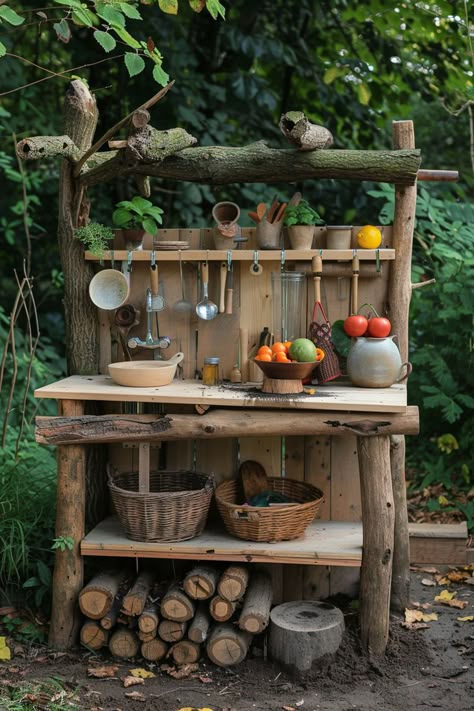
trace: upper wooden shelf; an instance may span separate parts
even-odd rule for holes
[[[303,398],[287,396],[281,398],[274,396],[263,397],[246,389],[217,386],[207,386],[196,380],[175,380],[169,385],[158,387],[128,387],[115,384],[111,378],[105,375],[85,376],[75,375],[37,389],[34,394],[38,398],[127,402],[140,402],[218,406],[285,409],[372,412],[406,412],[407,406],[406,384],[396,384],[388,388],[359,388],[346,383],[333,383],[323,386],[315,386],[316,393]],[[256,384],[248,383],[249,388]]]
[[[177,261],[180,257],[185,261],[227,261],[228,250],[205,249],[199,250],[187,249],[183,250],[155,250],[155,261]],[[323,261],[351,261],[354,255],[354,249],[343,250],[315,249],[313,250],[284,250],[285,261],[311,261],[312,257],[321,254]],[[361,261],[375,261],[378,253],[379,260],[395,260],[395,249],[357,249],[357,255]],[[106,251],[102,260],[87,251],[85,253],[85,259],[91,261],[111,261],[112,255],[115,261],[127,261],[129,252],[125,250],[117,250],[113,252]],[[233,249],[231,253],[233,261],[254,261],[254,250],[244,249]],[[281,261],[282,251],[278,250],[258,250],[258,261]],[[151,261],[152,250],[137,250],[132,252],[132,261]]]

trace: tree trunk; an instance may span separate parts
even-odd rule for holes
[[[199,645],[189,640],[182,640],[174,645],[171,650],[172,656],[176,664],[180,665],[197,662],[202,654]]]
[[[162,616],[170,620],[174,620],[180,622],[184,622],[190,620],[194,615],[195,609],[195,605],[193,601],[187,597],[185,593],[181,591],[178,587],[173,585],[166,593],[162,599],[160,608]]]
[[[384,654],[388,640],[389,626],[390,594],[394,540],[394,507],[390,467],[390,439],[387,435],[371,438],[357,438],[361,491],[363,538],[363,546],[360,583],[360,612],[361,640],[364,648],[373,658]]]
[[[204,642],[207,638],[211,620],[207,603],[202,602],[198,606],[196,613],[188,629],[188,638],[195,643],[200,644]]]
[[[160,638],[167,642],[176,642],[181,640],[185,634],[187,626],[187,622],[180,622],[173,620],[169,620],[165,619],[160,622],[158,628],[158,634]]]
[[[217,591],[221,598],[231,601],[236,601],[243,597],[247,588],[249,577],[249,573],[248,569],[242,566],[229,566],[222,575],[217,586]]]
[[[87,210],[83,188],[73,177],[74,165],[65,158],[62,163],[60,175],[58,228],[59,249],[64,278],[64,302],[66,334],[65,341],[69,374],[97,374],[98,367],[97,312],[89,297],[88,286],[93,274],[93,266],[83,259],[83,245],[75,238],[74,231],[78,225],[78,221],[87,218]],[[95,99],[81,80],[74,80],[70,84],[66,94],[64,109],[64,132],[82,152],[91,146],[97,122],[98,116]]]
[[[124,578],[123,572],[117,571],[105,571],[96,575],[79,593],[79,606],[83,614],[91,619],[98,620],[104,617],[112,608],[119,592],[120,586]]]
[[[112,655],[119,658],[128,659],[137,655],[140,649],[140,642],[134,631],[121,627],[114,631],[109,641],[109,650]]]
[[[107,643],[109,635],[109,632],[102,627],[95,621],[86,621],[80,631],[80,643],[87,648],[96,651],[104,647]]]
[[[205,600],[210,598],[214,595],[219,577],[219,571],[211,566],[195,566],[186,576],[183,583],[184,590],[189,597],[196,600]]]
[[[138,616],[143,613],[149,593],[153,586],[155,575],[152,571],[145,571],[147,570],[141,572],[130,590],[124,597],[122,605],[122,612],[127,615],[132,616]]]
[[[168,650],[168,646],[161,639],[158,638],[148,641],[142,643],[141,648],[141,654],[146,660],[151,661],[158,661],[164,658]]]
[[[232,616],[234,612],[236,607],[236,603],[231,601],[225,600],[219,596],[215,596],[211,601],[209,607],[210,613],[214,620],[218,622],[225,622],[229,620]]]
[[[259,571],[252,575],[241,613],[239,619],[239,627],[243,630],[255,634],[259,634],[267,627],[270,617],[270,610],[273,598],[273,589],[271,577],[265,572]]]
[[[207,654],[213,663],[219,666],[232,666],[240,663],[246,657],[252,637],[249,633],[243,632],[237,629],[231,624],[224,624],[213,627],[206,646]]]

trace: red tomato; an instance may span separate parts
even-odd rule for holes
[[[382,317],[373,317],[368,320],[367,335],[374,338],[383,338],[387,337],[390,333],[391,329],[391,325],[390,321],[386,318]]]
[[[368,320],[365,316],[361,315],[351,315],[344,320],[343,327],[346,334],[351,337],[355,337],[362,336],[366,333],[368,325]]]

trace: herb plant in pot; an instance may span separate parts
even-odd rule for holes
[[[145,232],[155,237],[158,230],[158,226],[162,224],[162,218],[163,210],[159,207],[153,205],[153,203],[139,196],[135,196],[130,200],[121,201],[116,204],[116,208],[112,217],[114,224],[121,229],[127,250],[142,249]]]
[[[284,218],[284,223],[287,227],[291,246],[293,250],[310,250],[312,246],[315,225],[325,225],[324,221],[314,209],[310,206],[306,200],[302,200],[296,205],[290,205],[286,208]]]
[[[114,239],[114,231],[108,226],[94,222],[90,222],[86,225],[84,225],[75,230],[75,237],[82,242],[91,253],[97,258],[102,259],[104,255],[104,251],[109,247],[109,242]]]

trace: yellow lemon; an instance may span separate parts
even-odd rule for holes
[[[376,227],[371,225],[367,225],[362,227],[357,234],[357,243],[359,247],[369,249],[375,249],[379,247],[382,241],[382,236],[381,231]]]

